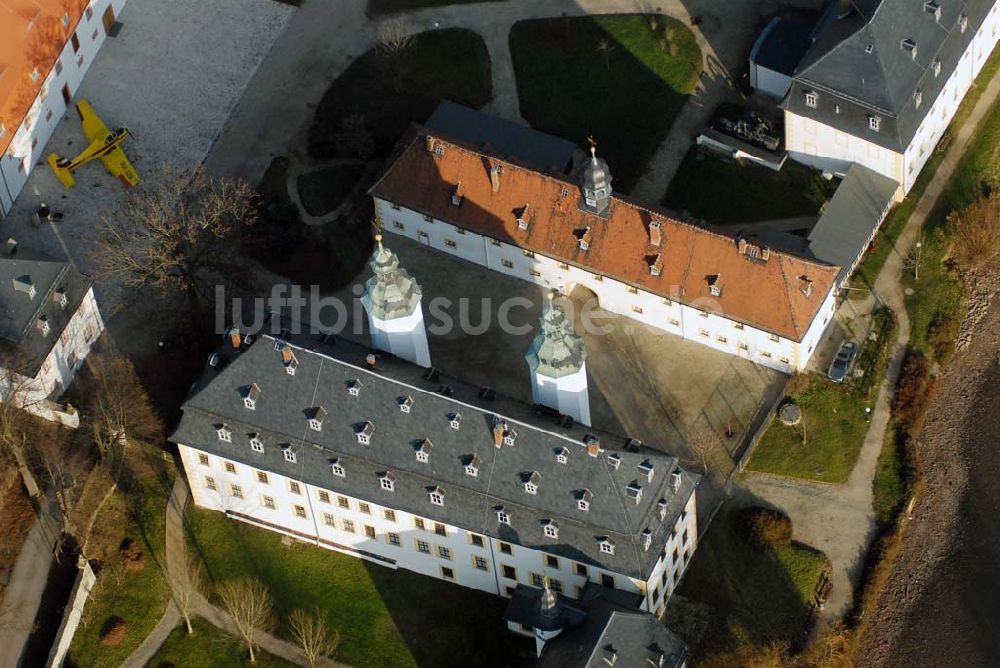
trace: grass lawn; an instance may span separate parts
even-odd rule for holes
[[[506,0],[368,0],[367,14],[372,16],[382,14],[387,14],[407,11],[429,7],[443,6],[484,2],[501,2]]]
[[[293,607],[310,609],[316,606],[328,612],[331,626],[342,634],[338,659],[353,666],[496,666],[519,665],[520,656],[532,646],[511,635],[501,619],[506,600],[403,570],[392,570],[345,555],[305,544],[283,545],[279,534],[230,520],[219,513],[193,508],[188,513],[195,547],[203,554],[212,579],[256,574],[271,587],[279,617],[284,619]],[[287,629],[280,623],[276,633],[287,636]]]
[[[807,443],[803,445],[803,429],[801,424],[791,427],[783,425],[776,417],[759,442],[748,464],[749,470],[820,481],[839,483],[846,481],[853,467],[868,429],[864,411],[865,403],[854,391],[836,385],[816,376],[808,388],[800,394],[792,395],[791,399],[801,407],[806,430]]]
[[[288,164],[284,157],[274,159],[266,171],[259,188],[263,202],[261,217],[250,237],[243,242],[244,251],[268,269],[307,289],[315,284],[323,293],[338,289],[349,283],[360,273],[372,250],[373,244],[370,224],[366,221],[343,219],[320,226],[305,225],[288,197],[286,176]]]
[[[342,120],[351,115],[361,115],[380,155],[386,154],[411,122],[424,123],[441,99],[448,99],[473,108],[480,108],[492,99],[489,53],[483,39],[472,31],[455,28],[419,33],[408,47],[393,57],[374,49],[362,54],[331,85],[317,108],[309,136],[309,152],[316,159],[343,157],[338,153],[335,137]]]
[[[165,512],[170,482],[155,475],[148,475],[140,479],[143,492],[141,506],[137,513],[127,513],[120,494],[103,509],[98,522],[113,535],[115,549],[105,562],[82,617],[90,623],[81,623],[73,639],[67,664],[83,668],[118,665],[134,651],[154,627],[164,613],[169,597],[169,589],[158,562],[164,558],[165,536]],[[121,585],[117,584],[110,572],[117,558],[117,545],[127,538],[137,541],[146,556],[146,565],[140,572],[125,572]],[[124,641],[117,648],[100,645],[100,634],[103,626],[111,617],[121,617],[128,625]]]
[[[727,160],[705,154],[693,147],[685,157],[667,192],[663,204],[670,209],[687,211],[690,215],[718,224],[747,222],[815,215],[834,192],[839,182],[824,179],[820,172],[799,163],[789,160],[779,172],[745,161]]]
[[[297,665],[259,650],[255,653],[256,663],[249,664],[249,655],[241,642],[217,629],[202,618],[195,618],[193,622],[194,633],[189,636],[183,623],[174,630],[147,665],[151,668],[238,668],[251,665],[261,668],[283,668]]]
[[[896,429],[894,425],[890,424],[887,429],[883,445],[878,458],[876,471],[873,481],[873,505],[877,524],[880,529],[888,528],[894,521],[904,499],[905,483],[904,454],[897,441]]]
[[[697,83],[703,57],[691,31],[682,23],[671,18],[656,15],[657,29],[653,32],[647,15],[614,15],[610,16],[532,20],[515,23],[510,34],[510,45],[517,81],[521,115],[536,129],[583,144],[590,135],[597,141],[599,153],[608,160],[618,191],[629,192],[646,169],[647,163],[667,135],[676,116]]]
[[[322,216],[335,210],[353,190],[359,178],[366,168],[361,164],[342,164],[300,175],[297,180],[297,185],[302,204],[308,213],[313,216]]]
[[[758,551],[745,542],[736,531],[732,514],[724,510],[716,518],[701,541],[678,591],[682,596],[711,605],[713,611],[706,633],[695,653],[702,656],[732,650],[736,645],[746,642],[761,646],[776,641],[800,642],[809,623],[809,604],[822,572],[830,566],[824,554],[794,542],[766,552]]]

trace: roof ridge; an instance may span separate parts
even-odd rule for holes
[[[789,305],[789,310],[792,321],[793,328],[797,335],[800,334],[800,330],[798,322],[796,318],[795,309],[792,303],[791,293],[792,287],[789,283],[786,266],[785,266],[783,261],[780,265],[782,279],[785,285],[785,295]]]

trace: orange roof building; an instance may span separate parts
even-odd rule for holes
[[[684,220],[660,208],[647,206],[612,192],[610,169],[597,155],[587,160],[576,181],[522,167],[517,162],[422,132],[402,144],[397,158],[372,191],[384,230],[403,234],[497,270],[520,275],[518,259],[529,258],[531,266],[520,277],[557,288],[582,283],[597,294],[602,307],[706,343],[783,370],[804,367],[832,311],[838,267],[751,243],[746,239]],[[471,232],[491,240],[484,254],[465,238]],[[504,249],[521,249],[512,255]]]

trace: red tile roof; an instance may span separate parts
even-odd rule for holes
[[[6,151],[51,70],[90,0],[0,0],[0,121],[7,130],[0,138],[0,156]]]
[[[574,182],[521,167],[516,164],[436,137],[430,140],[441,145],[443,155],[428,149],[428,136],[422,131],[402,147],[399,156],[372,190],[372,195],[458,226],[581,267],[659,295],[801,342],[836,279],[839,268],[775,250],[757,249],[757,258],[750,257],[753,245],[741,243],[737,237],[676,219],[676,215],[614,195],[607,219],[579,210],[580,189]],[[660,221],[660,246],[651,245],[649,221]],[[490,166],[504,165],[496,191],[491,183]],[[462,206],[453,206],[451,198],[460,183]],[[710,286],[717,278],[722,296],[712,296]],[[518,229],[517,218],[528,219],[528,230]],[[580,237],[586,237],[587,250],[580,249]],[[651,264],[658,266],[658,276],[650,271]],[[800,288],[811,281],[811,290]]]

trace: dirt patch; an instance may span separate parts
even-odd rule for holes
[[[924,486],[915,507],[904,522],[902,545],[874,609],[866,612],[866,619],[878,621],[862,627],[856,665],[989,665],[1000,652],[1000,580],[995,576],[1000,536],[1000,520],[995,511],[1000,504],[1000,493],[995,476],[1000,467],[1000,451],[995,447],[1000,418],[1000,301],[972,293],[968,320],[962,327],[956,356],[940,378],[929,408],[923,433],[915,442],[915,453]]]

